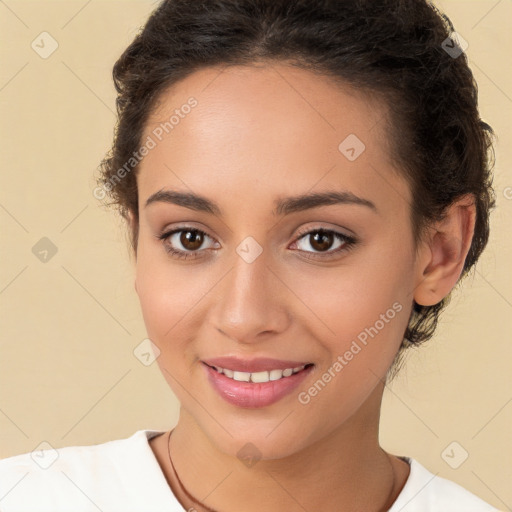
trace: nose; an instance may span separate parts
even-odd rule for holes
[[[270,339],[286,330],[290,321],[287,299],[291,294],[279,275],[279,271],[272,268],[264,252],[252,262],[247,262],[237,254],[234,260],[234,265],[220,284],[214,307],[213,320],[216,329],[227,337],[239,343],[250,344]]]

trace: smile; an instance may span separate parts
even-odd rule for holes
[[[232,358],[219,358],[215,365],[211,360],[207,363],[203,360],[202,365],[206,372],[207,380],[212,388],[222,399],[235,406],[245,408],[259,408],[269,406],[279,401],[297,389],[311,373],[314,369],[314,363],[305,363],[301,364],[297,361],[290,365],[291,361],[286,362],[277,360],[263,359],[241,362]],[[220,365],[221,361],[224,366]]]
[[[241,382],[264,383],[271,381],[275,381],[286,378],[303,370],[308,366],[312,366],[309,363],[308,365],[304,365],[293,368],[279,369],[274,369],[266,371],[252,372],[235,371],[230,369],[217,366],[209,366],[218,372],[233,380]]]

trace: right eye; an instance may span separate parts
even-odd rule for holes
[[[191,227],[181,227],[163,233],[157,236],[158,239],[162,241],[165,250],[174,257],[186,259],[190,257],[195,258],[199,257],[200,249],[204,242],[205,238],[212,238],[201,230]],[[183,249],[175,247],[181,245]]]

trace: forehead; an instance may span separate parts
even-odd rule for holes
[[[281,143],[304,141],[314,138],[316,134],[329,135],[335,140],[350,133],[359,134],[362,138],[368,130],[373,130],[384,117],[386,110],[385,104],[342,83],[336,83],[328,78],[297,67],[275,63],[262,63],[249,66],[216,66],[197,71],[166,90],[159,98],[155,109],[145,127],[148,134],[155,128],[169,120],[173,113],[178,113],[191,97],[198,101],[192,112],[180,117],[180,123],[173,126],[172,134],[177,143],[181,135],[192,142],[192,136],[197,136],[193,142],[207,143],[214,141],[216,146],[225,139],[227,143],[243,141],[247,134],[258,140],[275,140],[276,135]],[[193,122],[194,130],[186,130]],[[372,139],[378,135],[379,130],[374,131]],[[187,117],[191,119],[186,123],[182,123]]]
[[[283,191],[299,194],[316,187],[348,189],[364,197],[384,181],[397,180],[396,171],[390,163],[385,126],[386,105],[375,99],[309,71],[282,64],[252,66],[211,67],[196,71],[163,93],[154,111],[146,123],[142,140],[153,139],[156,145],[144,158],[139,167],[138,183],[141,202],[158,190],[168,187],[220,194],[228,198],[231,191],[238,196],[250,185],[252,194],[271,195],[274,189],[278,196]],[[394,187],[405,187],[403,182]],[[405,188],[401,196],[409,193]],[[269,203],[276,197],[269,197]]]

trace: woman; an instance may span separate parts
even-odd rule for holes
[[[489,240],[489,212],[494,205],[489,157],[492,129],[479,118],[475,83],[449,21],[426,1],[242,0],[162,1],[114,67],[119,120],[112,150],[103,161],[96,198],[109,197],[127,221],[136,262],[135,286],[154,356],[181,405],[179,421],[168,433],[142,429],[128,439],[12,457],[0,462],[0,506],[4,512],[25,510],[270,511],[490,511],[496,509],[455,483],[433,475],[414,458],[389,454],[379,446],[379,415],[384,385],[397,373],[404,351],[429,339],[454,287],[473,267]]]

